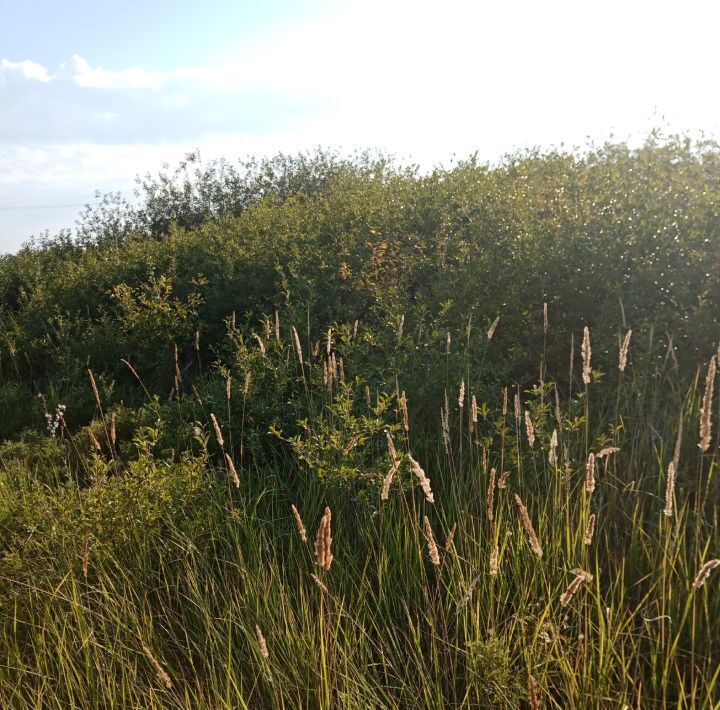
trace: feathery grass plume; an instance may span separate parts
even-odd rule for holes
[[[519,388],[514,395],[514,413],[516,421],[520,421],[522,414],[521,401],[520,399]]]
[[[296,506],[292,503],[291,509],[296,522],[297,528],[302,542],[307,543],[307,533],[302,519]]]
[[[596,484],[596,470],[595,455],[590,452],[586,465],[586,476],[585,487],[587,492],[591,493],[594,491]]]
[[[261,657],[264,659],[269,659],[269,654],[266,641],[259,626],[255,624],[255,631],[259,649]]]
[[[383,501],[388,500],[390,488],[395,474],[399,467],[399,461],[394,461],[383,480],[380,499]]]
[[[331,535],[331,520],[332,516],[330,508],[326,507],[317,532],[315,542],[315,546],[316,564],[326,571],[329,571],[334,558],[331,551],[332,538]]]
[[[560,401],[558,389],[555,384],[554,388],[555,408],[555,418],[558,426],[562,429],[562,417],[560,405]]]
[[[595,454],[595,459],[600,459],[612,454],[618,453],[621,449],[618,447],[614,447],[605,447]]]
[[[87,581],[88,576],[89,572],[90,550],[90,545],[92,538],[92,534],[87,534],[85,537],[83,546],[82,567],[84,579]]]
[[[502,472],[498,481],[498,489],[505,489],[507,486],[507,482],[510,475],[510,470]]]
[[[496,544],[490,555],[489,562],[489,574],[492,576],[496,576],[498,572],[499,548]]]
[[[243,387],[243,392],[244,396],[247,396],[250,388],[252,375],[250,371],[248,371],[245,375]]]
[[[457,527],[457,523],[454,523],[447,537],[445,545],[445,551],[449,551],[453,544],[456,533]]]
[[[566,608],[582,584],[592,581],[593,577],[591,574],[582,570],[577,570],[575,576],[562,595],[560,600],[561,606]]]
[[[342,385],[343,384],[345,383],[344,362],[342,357],[338,359],[338,365],[339,381]]]
[[[424,529],[428,547],[429,556],[433,565],[438,566],[440,565],[440,559],[439,552],[429,520],[427,516],[424,516]]]
[[[295,347],[298,360],[301,366],[303,365],[303,354],[301,344],[298,333],[295,327],[296,326],[292,326],[292,330],[293,340]]]
[[[198,353],[200,350],[200,331],[198,328],[195,333],[195,349]]]
[[[581,348],[581,352],[583,361],[582,379],[584,384],[590,384],[591,378],[591,356],[592,352],[591,350],[589,329],[586,325],[583,332],[583,340]]]
[[[317,575],[311,573],[311,577],[318,588],[324,593],[329,595],[330,593],[328,588]]]
[[[232,459],[226,451],[225,456],[226,462],[234,484],[236,488],[240,488],[240,480],[236,469]]]
[[[319,354],[320,350],[320,341],[316,341],[312,346],[311,350],[312,358],[317,358]]]
[[[332,328],[328,328],[326,336],[326,353],[329,358],[332,351],[333,337]]]
[[[446,456],[450,457],[450,445],[449,422],[449,416],[447,410],[442,406],[440,411],[441,421],[441,428],[444,447]]]
[[[462,378],[459,391],[458,404],[461,410],[464,408],[465,392],[465,382]]]
[[[494,520],[494,497],[496,477],[496,469],[491,467],[486,503],[487,514],[488,520],[492,523]]]
[[[709,576],[710,572],[714,569],[720,566],[720,558],[716,559],[711,559],[702,566],[694,580],[693,586],[696,590],[702,587]]]
[[[548,305],[546,301],[543,305],[543,322],[544,334],[547,334],[548,329],[549,325],[548,314]]]
[[[558,430],[554,429],[550,439],[549,450],[548,456],[549,464],[554,467],[557,465],[557,452],[558,440],[557,431]]]
[[[403,427],[406,432],[409,431],[409,420],[407,402],[407,397],[405,391],[403,390],[400,397],[399,403],[401,412],[402,420]]]
[[[386,436],[388,452],[390,456],[392,463],[395,463],[397,460],[397,454],[391,433],[387,430],[385,430]]]
[[[224,441],[220,427],[214,414],[210,412],[211,421],[213,425],[218,445],[222,448],[224,447]]]
[[[679,462],[680,458],[682,441],[683,431],[683,425],[682,410],[681,412],[679,422],[678,432],[676,441],[673,460],[674,468],[676,475],[679,468]]]
[[[338,381],[338,372],[337,361],[336,356],[334,351],[331,355],[329,363],[329,369],[333,380]]]
[[[469,427],[469,433],[473,433],[476,427],[478,420],[478,411],[477,400],[475,394],[473,394],[471,400],[471,415]]]
[[[487,332],[487,341],[491,340],[494,334],[499,322],[500,318],[499,314],[491,325]]]
[[[520,497],[516,493],[515,498],[519,511],[521,521],[527,535],[529,545],[532,551],[537,557],[542,558],[543,554],[543,551],[536,534],[527,510]]]
[[[93,433],[89,428],[88,431],[88,436],[94,448],[99,455],[101,452],[101,447],[99,442]]]
[[[594,536],[596,517],[594,513],[589,517],[585,532],[584,543],[587,547],[591,544]]]
[[[178,395],[180,394],[182,386],[182,378],[180,369],[179,364],[179,360],[178,349],[177,344],[173,344],[174,354],[175,389]]]
[[[471,599],[474,590],[478,583],[481,579],[482,575],[477,575],[474,579],[473,578],[468,586],[467,584],[466,590],[462,597],[458,603],[458,607],[463,607],[467,605]]]
[[[700,410],[700,438],[699,449],[704,453],[709,449],[711,441],[711,427],[712,403],[717,360],[714,354],[709,363],[706,379],[706,383],[702,406]]]
[[[111,444],[115,447],[117,437],[116,436],[116,414],[114,411],[111,415],[110,434]]]
[[[451,336],[449,331],[447,332],[446,345],[446,354],[449,355],[451,351]]]
[[[666,517],[672,517],[673,513],[674,490],[675,486],[675,472],[674,463],[672,460],[668,466],[665,497],[665,505],[663,513]]]
[[[417,478],[425,495],[426,499],[429,503],[434,503],[434,496],[431,489],[430,480],[421,466],[409,453],[408,458],[410,462],[412,472]]]
[[[367,407],[369,408],[372,406],[370,389],[368,385],[365,385],[365,398]]]
[[[536,683],[533,677],[530,675],[528,678],[528,691],[529,703],[531,710],[540,710],[540,704],[537,695],[537,690]]]
[[[276,309],[275,314],[275,334],[276,340],[280,341],[280,318],[279,313]]]
[[[508,388],[504,386],[502,393],[502,415],[506,417],[508,410]]]
[[[253,334],[258,343],[261,354],[264,358],[266,355],[266,349],[263,341],[261,337],[257,334]]]
[[[618,367],[621,372],[624,372],[627,364],[627,358],[630,341],[632,334],[632,329],[627,331],[627,332],[620,346],[619,351],[619,360]]]
[[[228,375],[226,379],[226,385],[225,389],[226,399],[227,402],[230,402],[231,398],[232,390],[232,377]]]
[[[94,397],[99,409],[102,409],[102,406],[100,396],[92,370],[88,368],[87,372],[88,372],[89,377]]]
[[[233,310],[231,316],[231,327],[233,330],[236,329],[236,314],[235,310]]]
[[[534,427],[529,411],[525,409],[525,413],[524,415],[525,419],[525,423],[528,441],[530,448],[534,447],[535,437],[535,431]]]
[[[153,654],[149,647],[143,644],[142,647],[145,654],[153,667],[158,678],[168,690],[173,688],[172,681],[167,673]]]

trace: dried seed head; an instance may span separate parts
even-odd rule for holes
[[[251,383],[251,373],[249,370],[245,375],[243,389],[243,393],[246,398],[248,395]]]
[[[515,494],[515,499],[519,510],[521,521],[527,535],[529,545],[532,551],[537,557],[542,558],[543,552],[529,516],[528,512],[520,497]]]
[[[496,477],[496,469],[491,467],[486,503],[487,515],[489,522],[494,522],[494,497]]]
[[[699,447],[703,453],[709,449],[711,441],[711,423],[713,394],[717,360],[715,355],[710,359],[706,379],[706,383],[702,406],[700,410],[700,440]]]
[[[395,474],[399,467],[399,461],[394,461],[383,480],[380,499],[383,501],[388,500],[390,488]]]
[[[535,438],[535,431],[534,427],[529,411],[525,409],[525,423],[528,443],[531,448],[534,446]]]
[[[390,456],[392,462],[395,463],[397,459],[397,455],[392,436],[389,431],[385,430],[387,442],[388,452]]]
[[[295,327],[292,325],[292,330],[293,340],[298,360],[301,366],[303,365],[303,354],[301,344],[298,333]]]
[[[311,578],[312,578],[316,585],[323,593],[328,594],[329,594],[329,590],[327,586],[314,574],[311,574]]]
[[[547,334],[549,324],[548,317],[548,304],[545,302],[543,305],[543,319],[544,333]]]
[[[612,454],[614,454],[620,451],[620,447],[605,447],[598,452],[595,456],[596,459],[600,459]]]
[[[487,332],[487,341],[491,340],[494,334],[499,322],[500,318],[499,314],[491,325]]]
[[[586,465],[586,478],[585,487],[587,492],[591,493],[594,491],[596,483],[596,470],[595,455],[590,452]]]
[[[672,460],[668,466],[665,497],[665,506],[663,512],[666,517],[672,517],[673,513],[674,492],[675,484],[675,472],[674,463]]]
[[[297,528],[302,542],[307,543],[307,532],[299,512],[294,504],[292,504],[291,509],[296,522]]]
[[[276,309],[275,314],[275,334],[276,340],[280,341],[280,320],[279,313]]]
[[[557,431],[558,430],[554,429],[550,439],[549,452],[548,456],[549,464],[554,467],[557,465],[557,452],[558,440]]]
[[[316,535],[315,546],[316,562],[324,571],[329,571],[334,558],[331,551],[332,538],[331,535],[331,520],[332,516],[330,508],[326,507]]]
[[[257,624],[255,627],[255,631],[259,649],[261,657],[264,659],[269,659],[269,654],[266,641],[263,635],[261,630]]]
[[[226,381],[226,386],[225,390],[226,396],[226,401],[230,403],[232,391],[232,378],[231,376],[227,376]]]
[[[560,602],[563,607],[567,606],[575,595],[581,585],[587,582],[592,581],[593,577],[592,575],[579,569],[561,597]]]
[[[258,343],[260,351],[263,357],[267,356],[266,355],[266,349],[264,343],[262,339],[258,334],[254,334],[254,336]]]
[[[87,369],[93,393],[97,404],[99,409],[102,409],[102,406],[99,393],[94,376],[91,369]]]
[[[528,693],[530,709],[533,710],[540,710],[540,705],[537,694],[537,690],[536,683],[533,677],[529,675],[528,680]]]
[[[589,519],[586,528],[584,539],[584,545],[589,546],[592,542],[593,538],[595,529],[596,515],[592,514]]]
[[[498,489],[505,489],[507,486],[507,482],[509,478],[510,470],[502,472],[498,481]]]
[[[583,362],[582,379],[584,384],[590,384],[591,378],[591,350],[589,329],[586,325],[584,329],[583,340],[581,350]]]
[[[490,555],[489,562],[489,574],[492,576],[497,576],[498,571],[499,548],[496,544]]]
[[[471,400],[471,419],[469,427],[470,434],[473,432],[478,421],[478,413],[477,400],[475,394],[473,394]]]
[[[693,583],[693,587],[697,589],[703,586],[711,571],[720,565],[720,559],[712,559],[704,564],[699,571]]]
[[[427,542],[430,559],[433,565],[438,566],[440,565],[440,558],[438,549],[428,517],[424,515],[424,529]]]
[[[218,445],[222,448],[224,447],[224,441],[220,427],[214,414],[210,412],[210,417],[213,425]]]
[[[409,420],[407,402],[407,398],[404,390],[401,394],[399,403],[401,411],[403,428],[406,432],[409,431]]]
[[[143,644],[142,647],[144,652],[154,669],[158,678],[168,689],[172,689],[173,685],[169,676],[147,646]]]
[[[240,488],[240,480],[236,469],[232,459],[226,451],[225,453],[225,457],[229,472],[236,488]]]
[[[92,431],[88,428],[88,436],[96,452],[99,454],[101,453],[101,447],[99,442]]]
[[[461,410],[464,406],[465,394],[465,383],[464,379],[463,379],[460,386],[458,400],[458,404]]]
[[[114,411],[111,415],[110,436],[111,442],[114,447],[116,443],[116,414]]]
[[[514,396],[514,410],[515,418],[518,422],[520,420],[522,413],[521,402],[520,398],[519,389]]]
[[[631,328],[626,334],[620,346],[619,353],[619,362],[618,367],[621,372],[624,372],[627,364],[627,358],[630,341],[632,334]]]
[[[445,545],[445,551],[449,551],[453,544],[456,533],[457,527],[457,523],[454,523],[447,537]]]
[[[431,489],[430,480],[420,465],[412,456],[408,454],[408,458],[410,462],[412,472],[417,478],[425,495],[426,499],[429,503],[434,503],[434,496]]]
[[[502,397],[502,415],[506,417],[508,410],[508,388],[504,386]]]

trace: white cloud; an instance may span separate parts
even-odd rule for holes
[[[15,62],[4,59],[0,59],[0,79],[13,73],[18,74],[23,78],[43,82],[49,82],[52,78],[46,68],[41,65],[30,60],[26,60]]]

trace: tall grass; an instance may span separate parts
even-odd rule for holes
[[[542,383],[518,392],[516,408],[474,378],[476,354],[464,350],[462,333],[451,333],[447,343],[467,365],[462,384],[449,379],[436,429],[415,422],[412,391],[402,392],[403,372],[395,372],[396,389],[366,391],[362,368],[329,337],[326,348],[304,344],[293,326],[279,338],[280,327],[257,349],[244,342],[230,373],[221,371],[187,399],[197,404],[195,437],[181,453],[161,446],[171,410],[158,410],[162,420],[134,430],[132,444],[87,449],[87,434],[54,482],[43,482],[18,449],[3,449],[0,584],[0,707],[200,708],[616,707],[719,707],[720,698],[720,571],[712,571],[720,555],[717,431],[710,436],[713,381],[699,374],[691,384],[675,381],[673,361],[651,355],[636,364],[625,340],[622,369],[603,373],[591,369],[589,335],[585,332],[581,381],[568,388],[566,373],[542,372]],[[263,409],[282,411],[285,423],[268,436],[253,429],[261,414],[252,405],[264,398]],[[233,395],[228,374],[247,386]],[[593,341],[596,350],[615,346]]]

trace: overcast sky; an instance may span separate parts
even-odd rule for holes
[[[123,190],[130,197],[136,174],[157,171],[163,161],[175,163],[188,151],[199,148],[204,160],[223,155],[229,159],[313,148],[380,148],[427,166],[477,151],[482,159],[495,160],[508,151],[531,146],[574,145],[613,136],[639,139],[654,127],[720,136],[717,33],[720,22],[720,2],[624,2],[411,0],[208,0],[204,2],[67,0],[0,1],[0,252],[14,250],[31,235],[72,225],[82,203],[94,201],[94,191]]]

